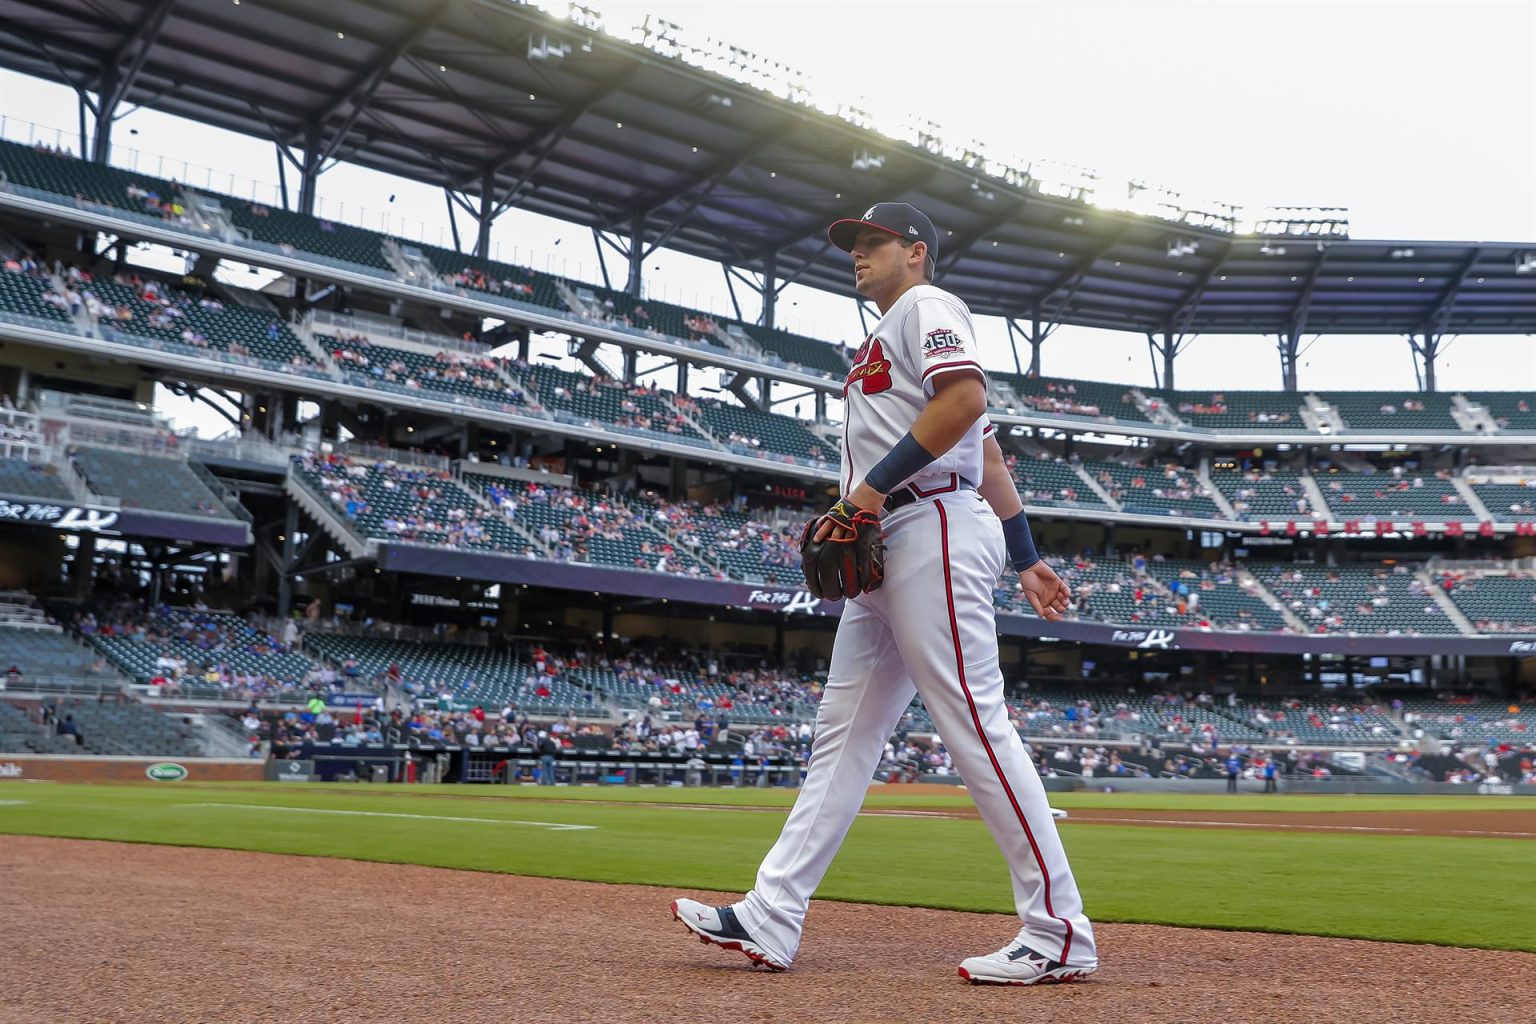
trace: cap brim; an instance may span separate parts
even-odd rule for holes
[[[832,244],[846,252],[851,252],[860,230],[865,227],[877,229],[897,237],[906,237],[900,233],[880,224],[857,219],[843,219],[833,223],[827,230],[827,235]]]

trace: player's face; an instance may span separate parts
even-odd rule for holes
[[[864,297],[874,299],[905,281],[908,252],[891,233],[868,227],[860,231],[850,252],[854,268],[856,290]]]

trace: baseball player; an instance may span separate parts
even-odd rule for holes
[[[845,385],[841,499],[808,526],[801,546],[807,586],[816,596],[847,599],[838,629],[805,781],[780,836],[761,864],[753,889],[736,904],[715,908],[687,898],[672,902],[672,913],[703,941],[744,952],[754,963],[782,971],[798,951],[808,904],[857,813],[893,727],[918,692],[1010,869],[1021,930],[1002,950],[962,961],[957,973],[972,982],[1026,985],[1076,979],[1097,970],[1095,941],[1041,784],[1004,704],[993,603],[994,585],[1008,564],[1017,571],[1024,594],[1039,615],[1058,620],[1071,599],[1067,588],[1037,554],[1018,496],[986,417],[987,391],[968,309],[957,297],[932,285],[938,238],[929,218],[907,203],[882,203],[829,227],[829,239],[852,257],[856,290],[877,305],[882,318],[859,349]]]

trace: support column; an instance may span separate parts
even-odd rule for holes
[[[762,326],[771,329],[775,327],[775,317],[777,294],[776,283],[777,273],[776,269],[777,259],[777,252],[771,252],[765,257],[762,284],[762,311],[760,319]]]
[[[1436,374],[1436,361],[1442,336],[1426,330],[1420,338],[1413,335],[1408,336],[1409,345],[1414,354],[1416,364],[1415,368],[1421,389],[1426,392],[1433,392],[1437,391]]]
[[[301,177],[298,213],[314,216],[317,199],[318,178],[321,171],[321,145],[319,125],[312,123],[306,126],[304,136],[304,158]]]
[[[686,360],[679,359],[677,365],[677,383],[676,392],[681,395],[685,395],[688,393],[687,389],[688,377],[690,365]]]
[[[628,260],[628,277],[625,289],[626,294],[639,298],[642,294],[643,272],[643,261],[645,253],[644,211],[636,210],[633,215],[627,256]]]
[[[475,255],[482,259],[489,259],[490,245],[490,232],[495,219],[493,199],[494,191],[494,175],[488,172],[483,176],[481,185],[480,208],[477,218],[477,237]]]
[[[292,501],[286,503],[281,562],[281,568],[278,577],[277,617],[285,620],[291,615],[293,598],[291,570],[296,546],[296,534],[299,524],[297,504]]]
[[[88,601],[91,597],[94,579],[94,561],[96,550],[96,535],[88,531],[81,531],[78,535],[78,540],[75,552],[75,561],[72,574],[73,596],[76,601]]]
[[[1031,332],[1028,338],[1031,348],[1031,357],[1028,373],[1031,378],[1038,378],[1041,374],[1041,349],[1047,336],[1038,317],[1034,317],[1031,322]],[[1017,352],[1015,354],[1017,366]]]
[[[1149,355],[1153,355],[1153,370],[1159,388],[1170,390],[1174,389],[1174,366],[1179,347],[1178,340],[1166,329],[1160,340],[1155,332],[1146,332],[1149,349]],[[1161,367],[1158,361],[1154,356],[1161,356]]]
[[[632,348],[623,350],[623,379],[626,384],[634,385],[637,376],[638,350]]]
[[[1288,392],[1296,392],[1298,388],[1297,365],[1300,335],[1295,332],[1280,335],[1277,342],[1277,350],[1280,356],[1282,373],[1282,388]]]
[[[827,414],[827,392],[817,389],[814,396],[815,404],[815,418],[817,422],[825,422]]]

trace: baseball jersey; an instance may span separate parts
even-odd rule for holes
[[[844,494],[863,478],[910,429],[933,392],[933,382],[943,373],[967,370],[983,374],[969,309],[955,295],[926,283],[907,289],[884,315],[857,351],[842,394],[845,401],[842,447]],[[983,469],[983,439],[990,425],[983,415],[953,447],[910,480],[956,473],[973,484],[981,484]]]

